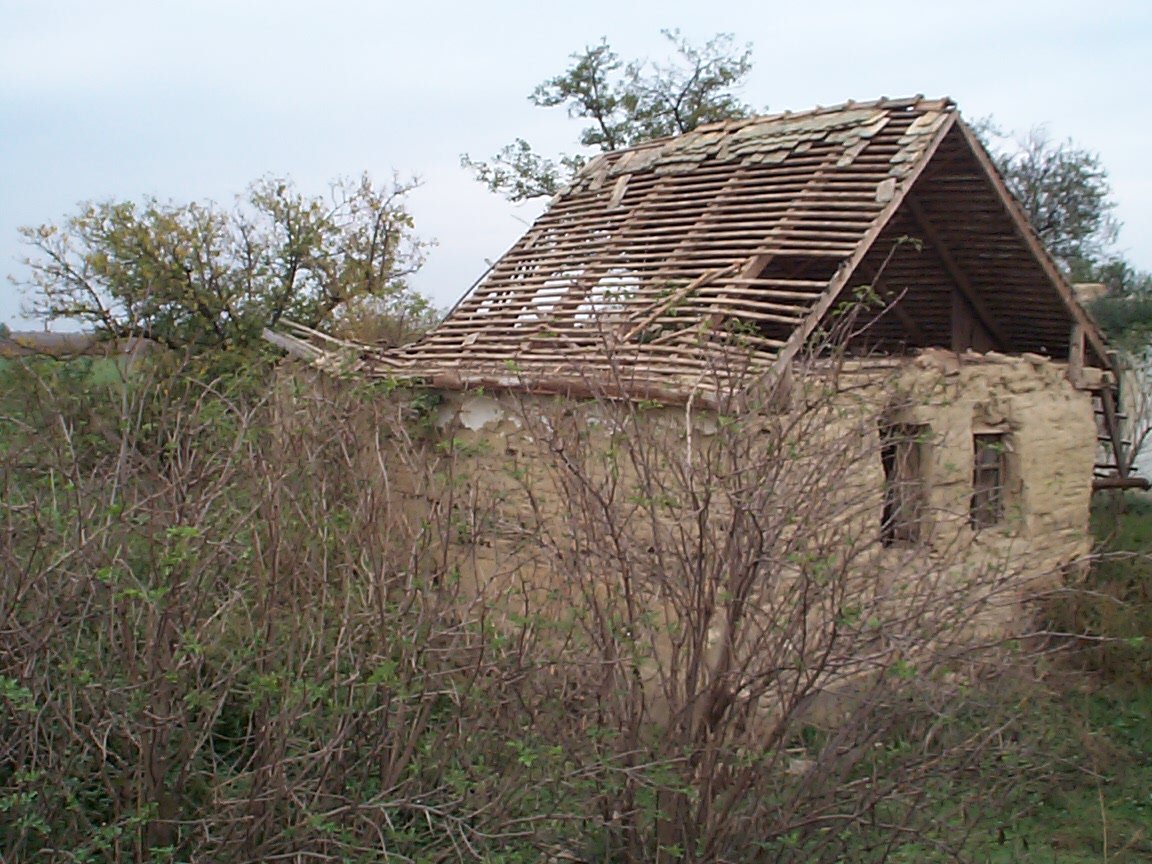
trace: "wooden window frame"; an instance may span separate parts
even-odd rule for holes
[[[923,538],[923,525],[926,502],[925,472],[927,456],[925,443],[929,428],[923,424],[897,423],[883,423],[880,428],[881,460],[884,476],[883,505],[880,528],[881,544],[886,546],[919,544]]]
[[[1005,493],[1008,476],[1008,464],[1007,455],[1009,451],[1008,434],[996,431],[973,432],[973,453],[972,494],[969,512],[969,524],[976,530],[993,527],[1002,523],[1005,517]]]

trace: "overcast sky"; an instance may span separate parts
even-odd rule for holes
[[[753,45],[755,69],[741,95],[750,103],[776,111],[888,96],[952,96],[969,119],[992,115],[1002,127],[1021,131],[1045,123],[1053,139],[1069,138],[1099,153],[1110,174],[1122,227],[1119,246],[1139,267],[1152,270],[1152,187],[1148,151],[1152,125],[1152,0],[964,0],[849,0],[736,2],[591,0],[558,4],[513,0],[326,0],[0,0],[0,274],[23,277],[17,227],[59,220],[83,201],[113,198],[212,199],[226,204],[255,177],[291,175],[304,192],[322,193],[331,178],[368,172],[377,179],[418,177],[423,184],[410,198],[420,235],[438,242],[416,284],[443,306],[451,304],[518,237],[539,206],[513,206],[486,191],[458,166],[461,152],[484,158],[518,135],[546,150],[572,149],[579,127],[559,109],[534,109],[525,98],[538,82],[563,70],[570,54],[605,37],[624,58],[665,57],[661,28],[678,28],[697,44],[722,31]],[[0,320],[19,327],[20,292],[8,282],[0,283]]]

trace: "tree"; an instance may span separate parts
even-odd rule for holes
[[[288,180],[270,177],[255,181],[228,211],[211,202],[179,204],[148,198],[142,202],[112,201],[85,204],[61,223],[22,228],[23,239],[35,250],[26,262],[32,273],[26,282],[30,312],[47,320],[76,320],[109,338],[145,336],[172,349],[198,354],[218,348],[239,349],[259,346],[262,329],[286,318],[314,327],[336,325],[348,311],[369,305],[380,313],[416,327],[429,319],[429,302],[409,288],[407,278],[422,265],[425,245],[412,235],[413,222],[404,202],[412,183],[375,184],[366,176],[332,183],[329,196],[306,196]]]
[[[1112,214],[1115,208],[1107,173],[1098,154],[1078,146],[1071,139],[1055,144],[1042,127],[1032,129],[1026,137],[1013,139],[1001,132],[991,120],[976,123],[976,130],[987,146],[1007,184],[1023,208],[1039,238],[1070,281],[1102,283],[1106,290],[1087,306],[1118,353],[1118,363],[1123,370],[1121,396],[1124,404],[1126,448],[1116,456],[1121,475],[1126,477],[1152,439],[1152,274],[1136,269],[1114,247],[1119,224]]]
[[[1009,186],[1024,208],[1034,228],[1054,258],[1070,271],[1089,267],[1105,255],[1115,240],[1118,225],[1112,214],[1115,207],[1106,171],[1098,154],[1080,147],[1070,140],[1055,144],[1042,126],[1033,129],[1011,149],[1001,149],[994,154]]]
[[[1052,256],[1068,275],[1080,281],[1102,281],[1098,268],[1114,267],[1116,260],[1113,248],[1119,226],[1113,214],[1115,208],[1107,172],[1098,154],[1080,146],[1070,139],[1056,144],[1043,126],[1035,127],[1022,136],[1005,133],[990,117],[975,122],[975,130],[992,156],[1008,187],[1020,203],[1032,226]]]
[[[648,139],[690,131],[702,124],[747,116],[752,109],[734,94],[751,69],[751,45],[737,46],[731,34],[719,34],[701,47],[695,47],[677,30],[663,30],[663,34],[674,47],[674,57],[666,64],[632,61],[625,65],[604,39],[571,56],[572,64],[565,72],[538,85],[528,98],[537,107],[567,106],[569,117],[590,121],[578,138],[582,146],[610,152]],[[518,138],[485,163],[464,155],[460,161],[491,189],[514,201],[554,194],[587,161],[583,155],[563,154],[554,159],[540,156],[525,139]]]
[[[1152,335],[1152,273],[1139,271],[1123,259],[1116,258],[1095,267],[1092,274],[1093,280],[1104,284],[1107,288],[1103,295],[1092,303],[1090,308],[1098,323],[1113,342],[1131,354],[1138,355],[1147,351]]]
[[[1146,350],[1152,329],[1152,274],[1138,270],[1116,252],[1114,246],[1119,224],[1112,214],[1115,208],[1107,173],[1098,154],[1079,146],[1070,140],[1055,144],[1042,127],[1032,129],[1026,137],[1013,139],[987,120],[976,123],[977,133],[983,138],[1008,186],[1022,206],[1031,223],[1052,256],[1072,280],[1103,283],[1107,289],[1103,296],[1092,303],[1092,310],[1105,332],[1123,349],[1140,353]]]

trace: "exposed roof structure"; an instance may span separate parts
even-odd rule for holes
[[[674,391],[698,380],[716,351],[738,349],[766,367],[792,359],[862,285],[883,302],[857,309],[851,344],[862,352],[902,353],[929,346],[1037,353],[1066,360],[1073,328],[1086,335],[1088,363],[1107,364],[1105,344],[1025,220],[981,145],[950,101],[916,98],[860,103],[717,124],[596,157],[437,328],[410,346],[362,355],[356,367],[365,373],[423,379],[442,387],[507,386],[512,378],[560,393],[611,365],[641,393]]]

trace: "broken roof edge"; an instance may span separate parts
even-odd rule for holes
[[[826,115],[839,114],[851,110],[895,110],[919,108],[928,111],[957,112],[957,105],[950,97],[926,98],[922,93],[909,97],[897,98],[881,97],[877,99],[860,102],[851,99],[839,104],[828,106],[820,106],[800,111],[787,110],[705,123],[685,132],[648,139],[630,146],[597,153],[579,173],[587,172],[593,161],[602,157],[638,150],[660,147],[669,142],[697,133],[730,131],[753,125],[769,124],[785,120],[799,120]]]
[[[778,410],[788,401],[790,393],[798,380],[844,376],[851,391],[877,376],[887,376],[911,369],[933,369],[947,375],[963,367],[1024,365],[1066,371],[1069,362],[1030,353],[955,351],[932,346],[901,356],[883,354],[860,356],[839,352],[828,355],[814,352],[796,356],[783,368],[778,361],[764,366],[750,362],[740,368],[710,367],[694,374],[669,375],[613,363],[605,367],[561,370],[478,368],[465,369],[402,367],[384,369],[357,359],[345,349],[324,350],[291,336],[265,329],[265,337],[277,347],[307,345],[307,357],[286,347],[290,354],[323,373],[345,378],[352,376],[390,382],[391,388],[410,391],[433,390],[477,395],[502,393],[583,401],[601,400],[673,407],[693,406],[703,410],[723,411],[746,410],[757,405]],[[1097,376],[1074,386],[1081,390],[1093,390],[1106,384],[1108,372],[1097,370]]]
[[[621,148],[595,153],[581,169],[548,200],[546,210],[567,195],[580,181],[592,176],[609,160],[619,160],[628,154],[658,149],[685,137],[718,133],[729,133],[746,128],[789,121],[801,122],[811,118],[841,114],[847,111],[888,111],[917,109],[952,114],[958,113],[957,103],[947,96],[927,98],[921,93],[906,97],[892,98],[886,96],[866,101],[847,100],[841,103],[798,111],[787,110],[705,123],[686,131],[652,138]]]
[[[946,137],[959,120],[959,113],[953,110],[935,132],[931,141],[909,174],[901,178],[892,197],[876,217],[851,256],[842,263],[819,300],[814,303],[804,321],[796,328],[779,354],[777,364],[785,367],[803,347],[842,293],[894,216],[904,204],[911,190],[919,179]]]

